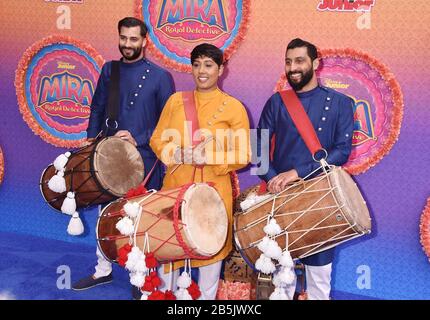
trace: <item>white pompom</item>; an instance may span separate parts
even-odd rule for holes
[[[267,257],[278,260],[279,259],[281,258],[282,254],[282,250],[279,246],[277,242],[274,240],[270,239],[264,251],[263,252]]]
[[[257,246],[260,251],[264,252],[267,248],[270,242],[270,238],[266,236],[258,243],[258,245]]]
[[[58,171],[55,175],[51,177],[51,178],[48,182],[48,187],[51,191],[59,193],[63,193],[64,192],[67,190],[64,175],[64,171]]]
[[[82,234],[84,231],[84,227],[82,222],[79,216],[79,214],[78,212],[74,212],[70,221],[68,225],[67,232],[71,235],[72,235],[76,236]]]
[[[129,216],[131,218],[136,218],[139,214],[142,208],[137,202],[127,202],[124,206],[124,210],[128,217]]]
[[[145,281],[145,276],[143,273],[137,272],[134,272],[130,273],[130,283],[135,286],[139,288],[143,286]]]
[[[136,246],[134,246],[131,251],[127,254],[127,261],[125,267],[127,269],[130,271],[134,271],[134,266],[138,261],[142,253],[141,253],[140,249]]]
[[[116,223],[116,227],[120,232],[122,235],[127,236],[132,235],[134,231],[134,226],[133,222],[130,218],[126,217],[124,217]]]
[[[278,273],[279,279],[283,285],[288,285],[286,286],[293,284],[293,283],[295,279],[295,273],[293,269],[291,268],[287,268],[283,267]]]
[[[146,291],[142,292],[142,294],[140,300],[148,300],[148,297],[150,293],[149,293]]]
[[[137,263],[134,266],[134,270],[135,272],[146,273],[148,270],[145,260],[145,256],[143,255],[141,259],[139,259]]]
[[[256,269],[265,274],[269,274],[273,273],[276,269],[275,265],[271,259],[267,257],[263,254],[261,254],[259,258],[257,260],[255,264]]]
[[[278,224],[275,218],[272,218],[268,224],[263,228],[264,232],[270,236],[274,236],[280,234],[282,231],[281,227]]]
[[[289,251],[287,250],[283,252],[281,258],[278,260],[281,265],[285,267],[293,268],[294,266],[294,262]]]
[[[290,300],[285,292],[284,288],[278,287],[276,287],[274,291],[272,293],[269,298],[269,300]]]
[[[60,155],[54,160],[53,164],[56,169],[56,170],[61,171],[59,170],[64,170],[65,167],[68,161],[71,154],[70,152],[66,152],[66,153]]]
[[[134,246],[131,251],[127,256],[127,261],[125,267],[128,270],[132,272],[138,272],[145,273],[147,270],[145,260],[145,256],[141,250],[136,246]]]
[[[61,207],[61,212],[66,214],[73,215],[75,212],[77,208],[75,197],[75,193],[73,192],[68,192],[67,195],[67,197],[65,198]]]
[[[179,300],[192,300],[192,298],[187,289],[183,288],[177,289],[174,293],[178,301]]]
[[[181,275],[181,276],[178,277],[177,281],[177,285],[179,288],[186,289],[191,285],[192,281],[188,273],[184,271],[183,271]]]
[[[240,208],[241,206],[242,211],[245,211],[256,204],[261,202],[273,196],[271,194],[265,195],[260,196],[255,193],[250,193],[245,200],[240,203]]]
[[[275,272],[277,273],[274,273],[272,280],[273,285],[276,287],[281,287],[282,285],[282,283],[279,276],[279,272]]]

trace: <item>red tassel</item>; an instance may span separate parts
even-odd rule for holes
[[[152,280],[152,277],[151,276],[147,276],[146,275],[145,280],[143,287],[142,286],[142,291],[146,291],[151,292],[154,290],[154,287],[151,280]]]
[[[165,300],[165,296],[163,292],[158,290],[157,290],[153,292],[148,296],[148,300]]]
[[[128,255],[131,251],[132,250],[132,246],[129,244],[127,244],[123,246],[118,250],[118,264],[123,267],[125,267],[125,265],[128,259]]]
[[[145,261],[147,268],[156,268],[158,266],[158,262],[155,257],[154,254],[155,253],[149,252],[146,254]]]
[[[259,189],[257,193],[259,195],[261,195],[267,193],[267,183],[265,181],[261,181],[260,186],[259,184]]]
[[[131,190],[128,190],[125,196],[126,200],[127,199],[134,197],[135,194],[134,189],[129,189]]]
[[[147,190],[143,185],[139,185],[137,189],[136,190],[137,195],[141,195],[146,193],[147,191]]]
[[[166,290],[166,291],[164,295],[164,299],[167,300],[177,300],[176,296],[174,294],[171,290]]]
[[[159,277],[158,276],[156,271],[154,271],[150,273],[151,280],[152,286],[156,288],[160,286],[161,285],[161,281]]]
[[[187,289],[190,295],[193,299],[193,300],[197,300],[201,295],[201,292],[198,285],[197,285],[193,280],[191,284]]]

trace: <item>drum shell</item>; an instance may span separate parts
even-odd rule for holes
[[[136,238],[137,246],[143,250],[144,248],[144,233],[147,232],[149,236],[149,250],[153,252],[157,260],[161,262],[166,262],[187,259],[197,259],[204,260],[209,259],[221,250],[227,237],[227,214],[224,206],[223,210],[225,214],[224,221],[225,234],[221,235],[216,247],[213,252],[207,253],[203,252],[201,248],[196,248],[189,231],[184,223],[184,204],[183,200],[192,187],[196,185],[201,187],[207,184],[192,184],[173,189],[159,191],[148,197],[148,194],[128,199],[119,199],[113,202],[104,208],[99,218],[96,230],[98,245],[103,255],[111,262],[116,262],[118,257],[117,255],[120,248],[129,242],[130,237],[122,236],[116,227],[117,222],[125,216],[123,208],[127,201],[139,201],[144,209],[140,219]],[[209,187],[216,193],[219,198],[218,204],[223,202],[221,198],[213,187]],[[217,222],[221,224],[220,218],[217,218]]]
[[[371,221],[368,209],[362,195],[350,176],[342,168],[336,167],[327,176],[323,174],[311,180],[298,182],[288,188],[287,198],[280,198],[275,201],[275,207],[280,206],[286,199],[290,199],[275,215],[276,220],[282,229],[288,228],[288,249],[294,259],[303,258],[328,249],[341,243],[371,232]],[[274,195],[272,197],[250,208],[244,212],[237,211],[234,218],[234,237],[235,245],[243,257],[250,265],[254,266],[256,261],[262,253],[257,247],[248,248],[259,242],[266,234],[263,229],[267,222],[267,218],[272,209]],[[287,240],[285,234],[275,238],[282,250],[286,248]],[[239,197],[242,201],[247,193],[256,192],[257,187],[252,187]],[[350,197],[354,197],[355,201],[345,201]],[[340,239],[329,241],[333,237],[343,237]],[[340,189],[347,188],[347,195]],[[309,211],[298,218],[301,212]],[[330,185],[335,185],[334,189],[330,191]],[[319,247],[319,243],[328,241],[323,245]],[[305,232],[311,228],[315,228],[313,231]],[[237,203],[235,208],[241,208]],[[353,208],[347,206],[352,204]],[[306,188],[309,192],[304,192]]]
[[[56,168],[51,164],[42,173],[40,181],[40,188],[42,195],[47,203],[54,209],[60,211],[63,202],[66,196],[68,190],[73,190],[76,192],[75,197],[77,208],[83,208],[88,206],[110,202],[124,195],[124,193],[119,193],[114,190],[110,190],[109,186],[103,184],[99,177],[100,173],[96,172],[101,168],[95,168],[95,158],[100,145],[105,144],[108,148],[110,144],[117,144],[124,145],[129,149],[135,150],[134,155],[138,157],[137,162],[141,164],[142,169],[138,178],[133,177],[134,181],[127,186],[130,188],[137,186],[143,179],[144,173],[143,161],[137,149],[127,142],[117,137],[110,137],[99,140],[95,143],[80,149],[72,153],[65,167],[65,179],[67,191],[61,194],[51,191],[48,187],[48,182],[52,176],[56,174]],[[73,170],[73,179],[71,173]]]

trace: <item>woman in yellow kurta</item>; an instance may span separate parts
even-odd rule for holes
[[[222,260],[232,251],[233,199],[230,172],[244,167],[250,162],[249,121],[245,108],[239,101],[223,92],[217,87],[218,80],[223,72],[223,55],[221,50],[211,44],[201,44],[194,49],[191,54],[192,72],[196,87],[194,98],[196,105],[199,127],[206,140],[206,144],[202,143],[193,149],[187,125],[182,93],[178,92],[170,97],[165,106],[150,141],[150,146],[162,162],[168,167],[163,183],[163,189],[175,188],[190,182],[212,182],[223,200],[227,211],[229,224],[227,240],[222,250],[209,260],[191,260],[192,267],[199,267],[200,274],[199,285],[203,299],[214,299],[218,284]],[[175,262],[174,269],[182,266],[184,262]],[[195,169],[195,164],[203,164],[203,168]]]

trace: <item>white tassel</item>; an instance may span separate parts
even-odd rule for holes
[[[140,300],[148,300],[148,298],[150,294],[149,292],[145,291],[143,291],[141,296]]]
[[[62,171],[59,171],[53,176],[51,178],[48,182],[48,187],[51,191],[59,193],[62,193],[66,191],[67,190],[64,175],[64,171],[60,170]]]
[[[59,170],[64,170],[65,167],[68,161],[71,154],[70,152],[66,152],[66,153],[60,155],[54,160],[53,164],[56,169],[56,170],[61,171]]]
[[[278,287],[276,287],[274,291],[272,293],[269,298],[269,300],[290,300],[285,292],[284,288]]]
[[[280,287],[282,284],[281,280],[280,279],[279,274],[278,272],[274,274],[272,280],[273,285],[276,287]]]
[[[284,251],[280,259],[278,260],[281,265],[285,267],[292,268],[294,267],[294,262],[289,251],[287,250],[285,251]]]
[[[67,197],[65,198],[61,207],[61,212],[69,215],[73,215],[75,212],[77,208],[76,202],[75,199],[75,193],[73,192],[68,192],[67,195]]]
[[[258,243],[258,245],[257,246],[259,250],[263,252],[266,251],[268,246],[270,242],[270,238],[266,236]]]
[[[275,240],[270,239],[264,251],[263,252],[267,257],[278,260],[279,259],[281,258],[282,254],[282,250],[278,244]]]
[[[262,195],[260,196],[254,193],[251,193],[245,200],[240,203],[240,208],[241,206],[242,211],[245,211],[256,204],[261,202],[271,197],[272,195],[270,194],[266,195]]]
[[[192,300],[192,298],[187,289],[183,288],[177,289],[174,293],[178,301],[179,300]]]
[[[134,246],[131,251],[127,256],[127,261],[125,267],[128,270],[132,272],[138,272],[145,273],[147,270],[145,260],[145,256],[141,250],[136,246]]]
[[[145,258],[144,254],[140,260],[134,265],[134,268],[135,272],[145,273],[149,270],[148,269],[145,262]]]
[[[142,208],[137,202],[127,202],[124,206],[124,210],[128,217],[129,216],[131,218],[136,218],[139,214]]]
[[[67,232],[71,235],[76,236],[82,234],[84,231],[84,227],[82,222],[79,216],[79,213],[75,211],[73,214],[71,219],[68,225]]]
[[[134,272],[130,273],[130,283],[135,286],[139,288],[143,286],[145,281],[145,276],[143,273],[137,272]]]
[[[268,224],[263,228],[264,232],[270,236],[274,236],[280,234],[282,230],[280,226],[278,224],[275,218],[272,218]]]
[[[177,286],[182,289],[186,289],[191,285],[192,281],[189,275],[186,271],[183,271],[181,275],[181,276],[178,277],[177,282]]]
[[[119,230],[121,234],[125,236],[129,236],[133,234],[134,230],[134,226],[133,222],[130,218],[126,217],[124,217],[116,223],[116,228]]]
[[[275,265],[271,259],[267,257],[263,254],[261,254],[259,258],[257,260],[255,265],[256,269],[260,271],[265,274],[269,274],[273,273],[276,269]]]
[[[287,286],[292,284],[294,282],[295,278],[295,273],[293,269],[291,268],[287,268],[283,267],[278,273],[279,279],[282,284]]]

